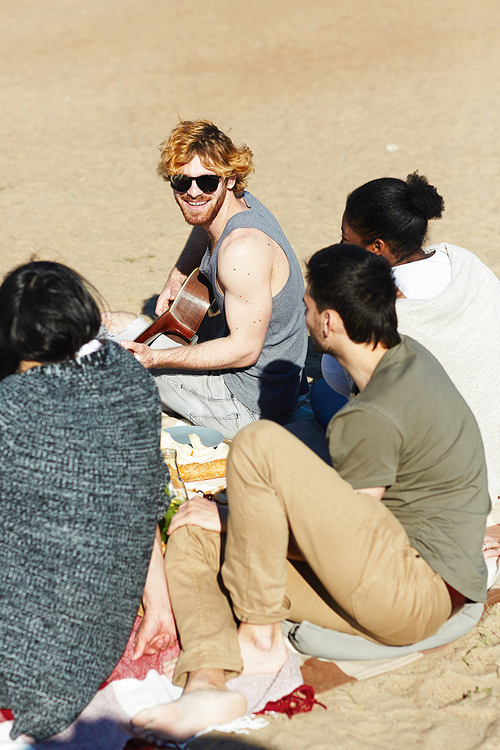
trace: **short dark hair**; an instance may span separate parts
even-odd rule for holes
[[[342,320],[349,338],[356,343],[372,343],[374,348],[379,342],[389,349],[401,342],[397,329],[397,318],[395,306],[397,290],[390,265],[385,258],[371,253],[356,245],[344,244],[336,244],[323,249],[315,253],[306,264],[309,295],[315,303],[319,312],[329,309],[337,311]]]
[[[347,198],[345,210],[345,220],[349,226],[361,238],[364,248],[378,239],[385,240],[395,257],[399,260],[407,258],[422,248],[426,238],[429,219],[441,218],[444,208],[444,201],[435,188],[429,184],[426,177],[415,172],[408,175],[405,181],[395,178],[382,178],[370,181],[354,190]]]
[[[62,264],[48,261],[33,261],[15,269],[7,275],[0,287],[0,379],[16,372],[22,360],[37,361],[46,364],[65,361],[73,357],[82,345],[97,336],[100,326],[100,315],[98,306],[88,289],[89,284],[76,272]]]

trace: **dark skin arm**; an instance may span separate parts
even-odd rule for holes
[[[164,566],[160,532],[157,526],[155,536],[155,540],[144,591],[143,596],[143,602],[145,613],[136,635],[135,650],[131,660],[137,660],[144,654],[153,654],[162,649],[166,649],[174,643],[176,638],[176,628],[171,607]]]

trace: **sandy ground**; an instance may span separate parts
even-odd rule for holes
[[[500,149],[499,0],[329,0],[230,1],[184,4],[167,0],[86,0],[54,0],[50,3],[33,0],[1,2],[1,112],[0,199],[2,211],[0,273],[35,254],[68,262],[90,278],[114,308],[140,309],[144,300],[158,293],[188,233],[165,183],[156,175],[157,147],[178,118],[209,117],[254,151],[256,170],[249,188],[276,213],[300,259],[337,239],[346,194],[364,181],[386,175],[404,176],[415,169],[427,175],[446,199],[445,218],[432,224],[432,238],[466,246],[500,272],[496,235],[500,186],[497,176]]]
[[[445,217],[432,225],[432,240],[444,240],[468,247],[500,274],[500,254],[497,247],[500,135],[500,8],[498,0],[283,0],[221,1],[185,4],[166,0],[51,0],[1,0],[1,39],[0,204],[2,212],[0,274],[35,254],[74,265],[98,287],[112,308],[140,310],[145,300],[158,293],[188,233],[166,185],[156,176],[157,147],[178,118],[208,117],[254,150],[256,170],[249,188],[275,212],[302,262],[314,251],[338,239],[345,194],[366,180],[387,175],[403,177],[415,169],[427,175],[446,200]],[[499,613],[494,610],[489,620],[466,639],[399,672],[333,691],[325,697],[329,709],[293,719],[280,718],[247,740],[265,748],[418,748],[463,750],[500,748]],[[199,747],[238,747],[239,740],[200,740]]]
[[[254,732],[245,738],[218,735],[200,739],[190,744],[191,750],[244,750],[250,748],[270,750],[400,750],[477,750],[500,750],[500,605],[495,605],[476,629],[460,640],[426,656],[402,669],[362,682],[348,684],[321,695],[319,699],[327,705],[327,711],[317,705],[311,713],[289,718],[282,716],[272,719],[267,727]]]

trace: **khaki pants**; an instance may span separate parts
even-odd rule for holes
[[[359,493],[294,436],[280,426],[264,420],[247,427],[236,435],[229,457],[227,474],[230,517],[224,556],[220,535],[192,526],[178,529],[168,542],[166,560],[167,576],[182,647],[174,681],[182,686],[189,671],[206,667],[225,669],[228,677],[240,672],[242,667],[236,632],[236,620],[257,624],[269,624],[285,619],[310,622],[345,633],[360,634],[374,641],[392,645],[406,645],[423,639],[436,632],[451,614],[451,601],[446,585],[410,544],[404,528],[382,502],[369,495]],[[287,560],[287,551],[296,549],[306,563]]]

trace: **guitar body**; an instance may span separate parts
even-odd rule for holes
[[[210,286],[204,277],[199,273],[199,269],[195,269],[185,281],[175,300],[171,304],[167,310],[163,313],[134,340],[138,343],[149,344],[162,333],[182,345],[188,345],[196,341],[196,333],[204,317],[212,303]]]

